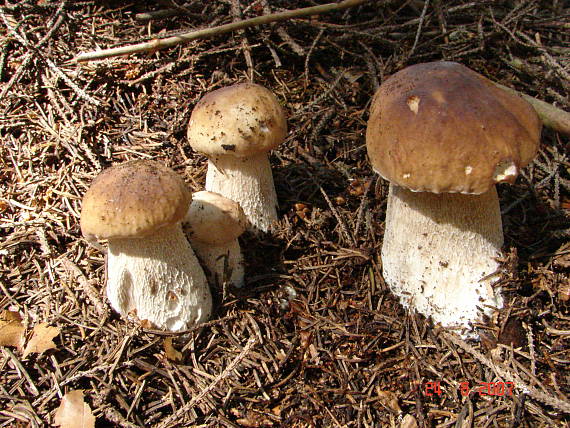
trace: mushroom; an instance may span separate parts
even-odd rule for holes
[[[267,153],[278,146],[286,137],[287,127],[284,111],[271,91],[257,84],[242,83],[215,90],[204,96],[196,105],[191,115],[187,134],[189,142],[193,149],[208,156],[208,167],[205,186],[206,190],[218,193],[239,203],[250,223],[249,228],[254,231],[269,231],[272,225],[277,219],[277,200],[271,168]]]
[[[211,296],[205,275],[193,251],[182,230],[181,222],[187,212],[192,197],[184,182],[174,171],[154,161],[143,160],[123,163],[104,170],[93,182],[83,198],[81,216],[81,227],[83,235],[89,240],[108,239],[107,270],[107,295],[113,308],[123,316],[135,316],[144,323],[160,329],[180,331],[208,319],[212,308]]]
[[[402,302],[445,326],[469,327],[471,323],[480,320],[482,313],[489,315],[493,309],[502,307],[501,290],[492,286],[497,281],[503,236],[499,203],[495,183],[514,182],[521,168],[528,164],[536,154],[540,138],[541,124],[533,108],[521,98],[499,89],[489,80],[462,65],[451,62],[434,62],[411,66],[393,75],[383,83],[373,98],[366,136],[368,154],[374,170],[390,183],[383,244],[381,254],[385,281]]]
[[[213,192],[207,191],[201,191],[194,194],[185,221],[189,225],[185,230],[188,234],[192,246],[205,269],[207,275],[210,279],[210,284],[217,284],[230,283],[237,287],[243,286],[244,280],[244,269],[242,252],[237,238],[245,231],[247,222],[244,212],[238,203]]]

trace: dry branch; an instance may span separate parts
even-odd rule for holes
[[[117,56],[143,52],[154,51],[174,46],[201,38],[210,37],[255,26],[297,18],[305,16],[315,15],[337,11],[363,4],[368,0],[344,0],[338,3],[331,3],[317,6],[298,9],[261,16],[218,26],[190,32],[162,39],[158,39],[148,42],[80,54],[73,60],[76,62],[83,62],[98,59],[102,59]]]
[[[194,407],[222,381],[227,378],[230,374],[248,354],[253,346],[256,342],[256,339],[250,338],[242,350],[216,378],[205,388],[197,395],[192,398],[192,400],[184,405],[175,412],[163,420],[156,428],[165,428],[177,420],[185,413]]]
[[[560,109],[550,104],[505,86],[498,83],[494,83],[499,87],[507,91],[522,97],[524,99],[531,104],[536,111],[545,126],[563,134],[570,136],[570,113]]]
[[[517,374],[498,364],[491,361],[470,345],[457,336],[446,332],[440,332],[441,335],[470,354],[479,361],[494,371],[496,375],[507,381],[512,383],[519,389],[534,399],[543,403],[549,405],[562,412],[570,413],[570,402],[559,398],[541,391],[534,387],[525,383]]]
[[[345,0],[338,3],[334,3],[270,14],[191,32],[170,37],[132,45],[83,53],[77,56],[73,61],[82,62],[136,53],[154,51],[174,46],[201,38],[210,37],[247,28],[306,16],[332,12],[360,5],[368,0]],[[546,127],[570,136],[570,114],[547,103],[497,83],[499,87],[522,96],[526,100],[534,107]]]

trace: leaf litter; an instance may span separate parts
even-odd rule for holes
[[[57,409],[55,413],[54,420],[55,425],[61,428],[94,428],[96,419],[92,413],[90,406],[84,401],[84,394],[82,390],[73,390],[68,392],[62,397],[60,406]]]
[[[77,65],[69,61],[80,52],[167,37],[189,29],[208,27],[288,9],[312,6],[312,1],[263,1],[159,2],[25,1],[7,3],[0,13],[0,311],[13,310],[38,329],[38,357],[19,358],[20,321],[4,313],[5,343],[1,356],[0,426],[54,425],[61,390],[84,390],[80,403],[89,402],[100,426],[140,427],[155,426],[357,426],[481,426],[560,427],[568,425],[570,309],[568,295],[570,271],[566,258],[570,232],[569,137],[544,128],[540,155],[513,186],[499,186],[506,243],[502,285],[507,305],[481,327],[481,342],[466,342],[402,307],[383,283],[380,260],[387,185],[372,172],[365,157],[364,138],[369,102],[379,83],[408,64],[441,59],[459,61],[488,78],[570,111],[568,75],[570,41],[567,34],[570,12],[567,2],[539,0],[511,2],[473,1],[375,1],[337,13],[277,23],[155,52]],[[80,198],[99,171],[115,162],[151,157],[176,169],[194,192],[203,189],[207,160],[189,149],[184,137],[192,106],[209,90],[251,79],[273,90],[288,112],[290,136],[271,156],[282,221],[272,236],[245,236],[240,240],[246,256],[247,287],[214,291],[217,311],[209,323],[186,334],[166,335],[121,319],[109,309],[105,297],[104,252],[83,241],[79,227]],[[481,395],[476,388],[485,384],[506,382],[512,378],[521,386],[510,395]],[[165,335],[184,358],[179,364],[168,358]],[[440,381],[441,394],[426,395],[425,387]],[[470,386],[471,394],[462,396],[461,384]],[[140,20],[150,12],[152,21]]]

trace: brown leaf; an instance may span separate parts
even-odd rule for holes
[[[378,386],[376,391],[381,403],[388,408],[392,410],[396,413],[401,413],[402,411],[399,405],[398,400],[396,394],[390,391],[383,391]]]
[[[520,319],[515,317],[510,317],[506,322],[498,336],[498,343],[500,343],[509,346],[513,346],[513,348],[521,348],[527,345],[527,337],[526,332]]]
[[[32,336],[25,348],[23,354],[23,358],[25,358],[31,353],[36,353],[41,354],[50,349],[56,348],[56,346],[52,339],[60,333],[60,329],[57,327],[51,327],[46,323],[42,323],[35,326],[33,330]]]
[[[73,390],[65,394],[62,399],[60,405],[56,411],[54,421],[56,426],[60,426],[62,428],[95,428],[95,419],[88,404],[84,402],[84,397],[83,390]]]
[[[21,319],[18,313],[9,310],[0,311],[0,346],[9,346],[21,349],[23,345],[24,341],[25,328],[22,324]]]
[[[417,421],[414,416],[410,415],[411,414],[406,414],[403,418],[401,423],[400,428],[418,428],[418,424]]]
[[[163,344],[165,352],[165,354],[168,360],[179,363],[183,361],[183,354],[174,348],[172,344],[172,337],[167,337],[166,339],[165,337]]]

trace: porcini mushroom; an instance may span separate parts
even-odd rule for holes
[[[205,186],[206,190],[218,193],[239,203],[248,218],[251,230],[268,232],[277,218],[277,200],[270,163],[267,154],[284,140],[287,132],[287,126],[284,112],[273,93],[260,85],[248,83],[242,83],[215,90],[204,96],[196,105],[191,115],[187,134],[189,142],[193,149],[208,156],[208,167]]]
[[[242,252],[237,238],[246,230],[247,221],[244,212],[238,203],[213,192],[207,191],[201,191],[193,194],[193,199],[185,221],[189,226],[184,228],[188,234],[192,246],[205,269],[207,275],[210,279],[210,283],[221,285],[226,282],[240,288],[244,284],[244,269]]]
[[[536,154],[540,137],[541,124],[533,108],[521,98],[499,89],[489,80],[460,64],[451,62],[434,62],[411,66],[393,75],[383,83],[373,98],[366,134],[367,149],[373,169],[390,183],[383,244],[381,254],[385,281],[402,302],[445,326],[467,327],[502,304],[501,292],[492,286],[497,280],[503,236],[499,204],[495,183],[514,181],[522,167],[528,164]]]
[[[182,230],[181,222],[187,212],[192,197],[184,182],[174,171],[154,161],[144,160],[123,163],[104,170],[93,182],[83,198],[81,217],[82,234],[89,240],[108,239],[107,270],[107,294],[112,307],[123,316],[135,316],[146,324],[161,329],[179,332],[208,319],[211,312],[211,296],[205,275],[193,251]]]

